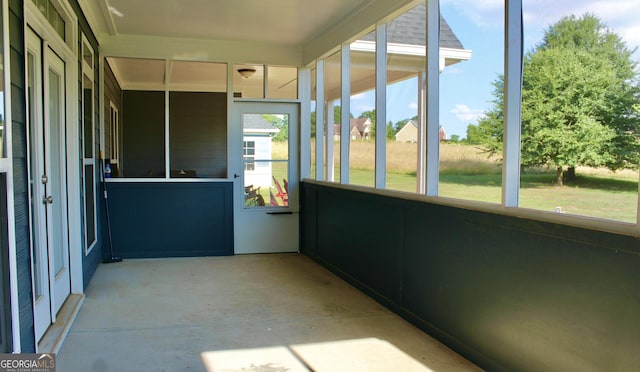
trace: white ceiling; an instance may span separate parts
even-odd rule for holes
[[[91,12],[97,34],[118,35],[143,35],[202,39],[254,41],[290,45],[304,45],[348,16],[376,0],[80,0],[85,12]]]

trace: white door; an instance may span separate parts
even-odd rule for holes
[[[29,150],[29,178],[32,226],[32,266],[36,339],[40,339],[50,324],[55,322],[55,316],[70,293],[70,287],[66,171],[66,161],[65,63],[33,31],[27,30],[27,63]]]
[[[284,103],[235,103],[231,133],[232,148],[236,158],[230,164],[234,181],[234,250],[235,254],[258,253],[293,252],[299,251],[298,230],[298,195],[299,161],[298,139],[299,105]]]

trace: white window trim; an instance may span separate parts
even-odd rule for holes
[[[109,108],[110,115],[109,120],[109,124],[111,132],[110,154],[108,154],[110,162],[115,164],[119,167],[120,150],[119,133],[119,120],[120,118],[119,111],[115,104],[111,101],[109,101]],[[116,155],[115,158],[111,155]]]
[[[316,134],[316,175],[310,182],[325,184],[335,187],[428,202],[460,208],[493,213],[619,234],[640,237],[640,181],[637,199],[638,209],[635,223],[629,223],[578,215],[559,214],[554,212],[530,209],[519,206],[520,177],[521,105],[521,90],[523,69],[522,28],[522,0],[505,0],[505,9],[505,98],[504,133],[505,133],[502,196],[500,204],[488,203],[470,200],[447,198],[438,195],[439,171],[439,83],[440,63],[439,48],[430,48],[426,54],[426,75],[424,81],[419,83],[424,91],[421,100],[422,110],[427,122],[427,141],[425,150],[426,154],[426,176],[420,176],[418,193],[414,194],[379,188],[384,171],[379,168],[383,165],[376,162],[376,188],[352,185],[348,184],[348,178],[341,177],[340,185],[328,181],[332,181],[328,170],[326,181],[323,177],[323,139]],[[439,45],[439,2],[427,2],[427,45]],[[324,59],[333,54],[328,53],[316,61],[317,71],[317,83],[316,102],[324,102]],[[345,78],[348,74],[342,73],[341,91],[343,115],[342,122],[346,122],[343,116],[348,115],[348,100],[345,105],[345,97],[349,97],[349,85],[345,85]],[[317,133],[324,129],[324,115],[333,115],[332,109],[325,107],[316,111],[316,127]],[[348,164],[348,145],[341,144],[341,164]],[[373,42],[352,44],[353,50],[372,49]],[[342,70],[349,69],[349,64],[345,61],[344,44],[341,44],[343,55],[341,66]],[[380,82],[376,81],[376,105],[380,97]],[[325,143],[329,153],[332,141],[325,137]],[[377,40],[382,37],[380,29],[378,23],[376,31]],[[381,48],[378,42],[376,60],[380,59]],[[377,80],[382,71],[376,71]],[[349,138],[348,131],[346,137],[343,132],[342,138]],[[377,107],[377,114],[380,109],[384,105]],[[376,155],[380,151],[376,145]]]
[[[83,213],[84,220],[83,239],[85,250],[85,255],[89,255],[97,244],[98,240],[97,200],[98,194],[96,187],[97,183],[96,180],[102,176],[96,171],[95,146],[95,130],[96,126],[94,93],[91,98],[91,150],[92,158],[86,158],[85,154],[87,143],[85,143],[85,127],[84,122],[85,112],[84,91],[81,95],[82,101],[82,118],[83,122],[81,126],[82,134],[82,162],[83,166],[81,171],[83,175]],[[94,66],[87,63],[84,58],[85,47],[88,45],[92,63],[95,63],[95,52],[83,32],[81,46],[79,53],[82,63],[82,85],[84,90],[84,77],[88,77],[91,82],[92,91],[95,91],[94,78]],[[87,187],[86,182],[87,180],[86,169],[87,164],[93,166],[92,188],[93,190],[93,216],[86,216],[86,209],[87,197],[86,193]],[[93,218],[93,228],[94,238],[93,242],[89,243],[87,231],[87,222],[89,218]],[[98,178],[95,174],[99,174]]]

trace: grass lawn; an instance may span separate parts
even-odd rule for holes
[[[543,169],[527,170],[521,174],[520,207],[548,211],[556,211],[558,207],[564,213],[635,223],[637,214],[638,198],[638,171],[627,170],[616,172],[600,169],[578,167],[576,180],[566,184],[562,188],[555,186],[555,169]],[[502,172],[500,164],[493,159],[489,159],[475,146],[444,143],[440,148],[439,196],[494,203],[501,203],[501,186]],[[417,145],[387,142],[387,189],[412,192],[416,192],[416,178],[415,174]],[[355,141],[350,144],[350,184],[369,186],[374,185],[373,154],[373,142]],[[335,174],[339,176],[339,164],[334,164]]]

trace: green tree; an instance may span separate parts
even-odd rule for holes
[[[396,132],[392,121],[389,121],[386,126],[386,138],[389,139],[394,139],[395,137]]]
[[[460,136],[458,135],[454,134],[450,136],[449,142],[454,143],[459,143],[460,141]]]
[[[637,168],[640,158],[639,153],[638,130],[640,126],[638,112],[635,108],[639,101],[640,95],[635,63],[631,58],[633,51],[628,49],[623,41],[595,16],[586,14],[580,18],[569,16],[562,19],[545,31],[543,41],[524,56],[522,96],[522,135],[521,158],[523,167],[545,165],[555,167],[557,171],[557,185],[562,185],[565,171],[579,166],[606,167],[612,170],[623,168]],[[503,138],[504,79],[501,75],[494,83],[494,97],[492,109],[474,125],[467,128],[468,141],[480,143],[492,154],[501,153]]]
[[[334,106],[334,116],[333,121],[334,119],[334,124],[340,124],[341,122],[341,106]],[[354,116],[351,112],[349,115],[350,118],[354,118]]]
[[[272,137],[274,141],[288,141],[288,121],[286,116],[280,115],[267,114],[263,114],[263,118],[271,123],[275,127],[280,130]]]

